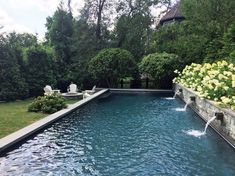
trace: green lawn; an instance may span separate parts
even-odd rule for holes
[[[0,138],[1,138],[24,127],[48,115],[46,114],[40,113],[28,112],[27,109],[28,105],[33,101],[32,99],[28,99],[28,100],[14,102],[4,103],[0,103]],[[79,100],[66,100],[67,105],[68,104],[72,104],[78,101]]]

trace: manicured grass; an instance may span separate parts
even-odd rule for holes
[[[27,109],[28,105],[32,102],[32,98],[28,100],[14,102],[4,103],[0,103],[0,138],[1,138],[7,135],[24,127],[46,116],[45,114],[39,113],[28,112]]]
[[[26,100],[13,102],[4,103],[0,103],[0,138],[1,138],[24,127],[48,115],[47,114],[30,112],[27,111],[28,106],[33,100],[31,99]],[[66,100],[67,105],[68,104],[72,104],[78,101],[79,100]]]

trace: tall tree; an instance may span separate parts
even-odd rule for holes
[[[71,14],[72,14],[71,1],[72,0],[68,0],[68,6],[67,4],[69,12]]]
[[[131,17],[131,16],[122,15],[118,20],[115,27],[115,30],[117,42],[117,46],[130,51],[134,56],[137,61],[145,54],[146,45],[148,44],[148,40],[150,36],[150,34],[151,28],[150,30],[151,22],[151,17],[149,16],[144,16],[141,14],[135,14],[135,15]]]
[[[189,20],[200,25],[204,25],[205,26],[204,30],[207,31],[206,27],[210,25],[212,23],[217,22],[221,27],[224,32],[233,21],[234,21],[235,17],[235,10],[234,12],[235,5],[235,1],[227,0],[206,0],[208,1],[200,0],[182,0],[182,10],[183,12],[185,17]]]
[[[115,30],[117,41],[117,46],[129,50],[134,55],[135,59],[139,60],[146,52],[146,48],[148,48],[151,35],[151,26],[154,22],[154,18],[151,13],[151,8],[152,8],[160,4],[167,4],[171,2],[168,0],[160,1],[162,0],[121,0],[119,4],[117,6],[117,11],[118,15],[117,17],[117,21],[115,25]]]
[[[32,34],[26,33],[21,34],[13,32],[9,34],[9,42],[16,47],[23,48],[25,48],[35,46],[37,45],[37,38],[36,36]]]
[[[57,59],[59,59],[63,62],[68,63],[70,62],[70,56],[69,47],[71,43],[72,39],[73,29],[73,19],[70,13],[69,13],[64,9],[63,4],[60,4],[60,5],[57,10],[54,14],[53,17],[48,17],[46,26],[48,30],[47,34],[46,32],[46,37],[50,45],[54,46],[57,55]]]
[[[84,8],[82,12],[82,16],[84,16],[88,23],[96,25],[95,26],[95,30],[96,38],[97,42],[101,42],[101,41],[105,34],[108,27],[109,22],[111,21],[112,11],[114,7],[114,0],[85,0],[85,4]]]
[[[48,31],[47,30],[46,36],[47,42],[49,45],[54,47],[55,51],[55,57],[58,64],[59,74],[59,79],[66,78],[66,76],[68,72],[68,65],[71,64],[71,48],[73,32],[73,18],[70,12],[67,12],[67,11],[64,7],[63,3],[61,3],[56,11],[52,17],[48,17],[47,20],[46,26]]]
[[[116,8],[119,14],[125,14],[129,16],[133,16],[133,15],[141,13],[142,14],[146,16],[146,15],[150,15],[151,11],[151,8],[155,8],[160,7],[162,6],[171,4],[171,0],[122,0],[117,4],[117,8]]]
[[[181,0],[181,6],[180,6],[182,13],[186,20],[180,23],[173,23],[157,28],[154,34],[151,46],[156,49],[151,52],[163,52],[174,53],[180,56],[184,62],[184,64],[189,64],[192,62],[214,62],[215,60],[222,59],[228,56],[231,51],[231,47],[227,44],[232,41],[231,32],[232,23],[235,19],[235,11],[233,10],[235,7],[235,1],[227,0],[206,0],[208,1],[200,0]],[[227,47],[223,46],[226,45]]]
[[[206,57],[206,61],[213,61],[217,59],[222,59],[219,57],[225,57],[225,55],[220,55],[220,50],[222,50],[223,46],[224,33],[228,32],[230,26],[235,20],[235,1],[227,0],[209,0],[205,1],[201,0],[182,0],[182,11],[187,20],[193,25],[196,26],[200,30],[194,31],[194,33],[203,37],[208,40],[207,46],[205,49],[207,53]]]
[[[224,33],[223,40],[223,47],[221,51],[221,55],[225,57],[230,57],[230,59],[234,64],[235,62],[235,22],[233,22],[228,29],[227,32]]]
[[[27,50],[27,81],[29,85],[29,90],[30,96],[35,96],[42,95],[43,91],[43,87],[47,85],[55,85],[55,80],[54,67],[55,67],[53,57],[52,59],[52,54],[45,48],[41,46],[35,46],[37,47],[32,47]]]
[[[82,19],[77,20],[75,23],[74,27],[75,26],[73,38],[73,44],[71,49],[72,51],[72,63],[70,68],[70,72],[69,76],[70,80],[75,82],[78,84],[82,85],[83,88],[89,87],[91,83],[91,81],[86,81],[90,79],[89,75],[87,71],[88,63],[92,57],[94,57],[98,51],[99,51],[100,47],[96,42],[95,27],[88,24],[86,20]]]
[[[13,33],[8,34],[8,39],[12,49],[12,51],[16,57],[19,65],[20,70],[24,77],[25,77],[27,73],[26,72],[26,68],[25,63],[26,61],[25,52],[27,49],[28,48],[33,47],[38,45],[37,37],[34,35],[26,33],[21,34],[13,32]]]

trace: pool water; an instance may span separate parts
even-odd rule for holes
[[[171,175],[180,176],[185,175],[214,176],[235,175],[235,151],[209,127],[207,134],[199,138],[188,135],[184,132],[193,129],[200,130],[204,129],[205,124],[193,111],[188,108],[186,112],[176,111],[176,108],[184,107],[184,103],[180,99],[170,100],[155,94],[111,94],[108,98],[98,99],[92,102],[62,119],[9,153],[0,158],[0,175],[88,175],[127,176],[138,175],[142,176],[149,175]]]

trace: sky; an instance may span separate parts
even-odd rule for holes
[[[0,26],[4,26],[1,30],[0,28],[0,33],[5,32],[11,32],[16,31],[14,32],[22,33],[26,32],[34,34],[38,34],[39,38],[43,38],[44,35],[46,31],[45,25],[46,23],[46,19],[48,16],[52,16],[55,11],[61,0],[4,0],[0,0]],[[81,9],[82,8],[84,4],[83,0],[72,0],[73,13],[76,17],[79,13],[79,9]],[[66,6],[67,4],[67,0],[62,0],[63,1]]]
[[[4,0],[0,0],[0,26],[5,26],[1,29],[0,30],[0,34],[4,32],[12,32],[14,31],[18,33],[23,33],[25,32],[34,34],[38,34],[38,39],[43,39],[46,29],[45,25],[46,23],[46,19],[48,16],[52,16],[53,14],[56,10],[61,0]],[[82,8],[84,4],[84,0],[71,0],[71,5],[73,12],[73,14],[75,17],[79,15],[79,9],[81,9]],[[62,0],[63,1],[66,6],[68,1],[68,0]],[[154,9],[152,13],[157,14],[155,10]]]

